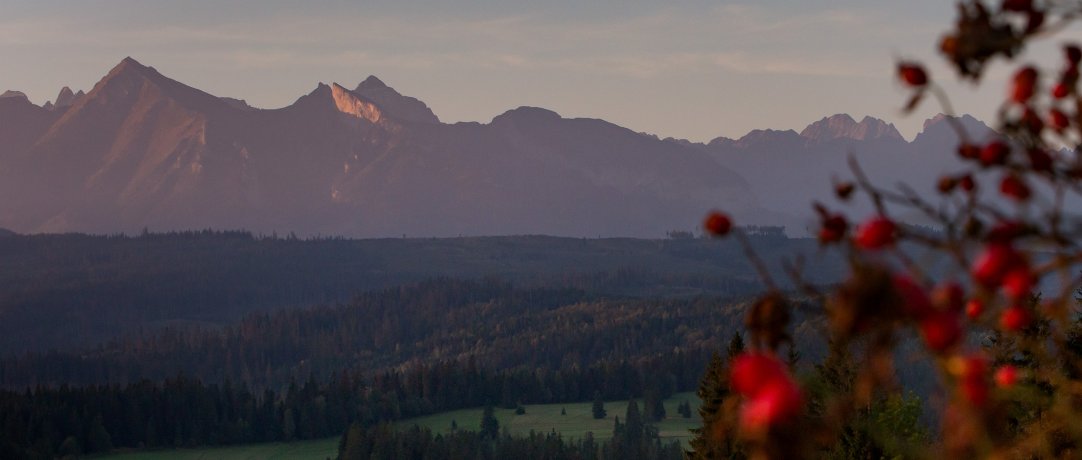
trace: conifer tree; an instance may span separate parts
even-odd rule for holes
[[[364,458],[365,454],[363,450],[363,441],[364,436],[363,429],[359,423],[354,422],[349,428],[340,446],[339,459],[345,460],[360,459]]]
[[[494,415],[493,405],[489,404],[484,407],[481,423],[481,433],[485,436],[494,439],[498,437],[500,432],[500,426],[498,421]]]
[[[662,400],[659,394],[659,391],[653,388],[648,388],[644,395],[644,412],[647,419],[652,422],[657,422],[663,420],[667,414]]]
[[[592,407],[592,414],[594,419],[603,419],[607,416],[607,412],[604,407],[604,403],[602,399],[599,391],[595,392]]]
[[[738,331],[734,333],[734,334],[730,341],[726,351],[727,357],[730,360],[741,353],[745,350],[745,344],[741,333]]]
[[[104,426],[102,416],[98,416],[93,419],[88,437],[88,452],[109,452],[113,447],[110,435]]]
[[[645,432],[644,425],[644,421],[637,403],[635,399],[631,399],[628,404],[625,416],[624,432],[625,436],[625,444],[632,448],[641,444]]]
[[[732,439],[732,433],[725,433],[723,404],[730,391],[729,386],[727,361],[715,352],[702,379],[697,393],[702,403],[699,409],[699,413],[702,419],[702,427],[691,430],[694,435],[690,442],[691,450],[687,452],[690,459],[702,459],[743,458],[739,448]],[[738,332],[731,337],[726,353],[730,360],[744,351],[744,343],[742,335]]]

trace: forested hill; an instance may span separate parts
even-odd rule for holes
[[[119,337],[145,334],[164,327],[231,325],[249,313],[348,301],[357,293],[445,276],[466,279],[497,277],[521,287],[557,287],[578,289],[593,296],[653,298],[678,297],[700,294],[739,295],[756,291],[760,285],[742,252],[734,242],[686,238],[662,240],[561,238],[538,236],[429,239],[377,239],[371,240],[268,238],[241,232],[214,232],[209,231],[136,236],[20,235],[0,238],[0,356],[34,350],[85,348]],[[836,280],[841,269],[836,259],[820,256],[813,240],[794,240],[774,235],[751,236],[752,243],[775,271],[780,271],[780,259],[799,253],[810,255],[807,270],[814,280]]]
[[[0,386],[17,389],[37,385],[124,383],[143,379],[160,380],[181,374],[208,382],[234,382],[257,388],[283,388],[290,383],[314,376],[323,381],[346,369],[370,375],[393,371],[403,371],[443,362],[497,369],[548,370],[584,369],[604,363],[632,363],[637,365],[679,354],[690,358],[692,373],[677,372],[678,379],[668,386],[689,389],[697,380],[710,353],[719,350],[742,325],[746,305],[741,299],[701,296],[678,299],[599,299],[580,290],[548,288],[520,289],[496,280],[462,281],[446,279],[370,292],[340,306],[289,310],[271,314],[254,314],[235,325],[219,330],[164,331],[145,338],[119,341],[76,353],[50,352],[0,360]],[[804,340],[801,330],[813,330],[814,326],[797,327],[805,355],[816,356],[819,344]]]

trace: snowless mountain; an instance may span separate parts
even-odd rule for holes
[[[672,139],[668,141],[698,148],[709,153],[720,163],[745,178],[762,206],[791,217],[787,222],[789,235],[804,235],[806,229],[813,229],[815,220],[810,205],[812,201],[818,201],[859,215],[871,211],[866,201],[858,200],[843,205],[834,198],[832,182],[853,179],[849,158],[854,159],[861,169],[877,184],[891,189],[903,183],[930,199],[935,199],[933,192],[936,181],[942,174],[962,170],[963,166],[955,153],[960,138],[944,114],[925,121],[923,131],[908,143],[890,123],[867,116],[857,123],[850,115],[838,114],[814,122],[801,131],[755,130],[738,139],[720,137],[704,144],[695,144]],[[956,119],[974,142],[986,142],[995,133],[986,124],[966,114]],[[920,224],[919,216],[899,216]]]
[[[211,95],[171,79],[127,57],[84,95],[66,88],[46,107],[34,105],[20,92],[0,95],[0,226],[19,232],[137,232],[142,229],[241,228],[262,232],[359,236],[437,236],[532,233],[574,236],[663,236],[667,230],[695,228],[706,210],[722,206],[747,223],[782,223],[785,218],[760,206],[751,183],[726,164],[726,149],[667,142],[596,119],[566,119],[548,110],[523,106],[499,115],[489,123],[443,123],[422,101],[403,95],[372,76],[353,89],[322,83],[287,107],[271,110],[255,109],[242,100]],[[861,128],[838,128],[837,133],[882,139],[884,127],[865,122]]]

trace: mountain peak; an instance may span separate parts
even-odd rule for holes
[[[804,141],[799,134],[792,130],[756,129],[749,132],[740,138],[732,142],[731,145],[743,148],[750,148],[762,145],[785,145],[789,147],[793,147],[797,145],[802,145]],[[711,145],[722,145],[726,143],[715,138],[716,143],[712,141]]]
[[[940,113],[924,122],[922,130],[915,138],[913,142],[924,141],[934,138],[941,137],[955,138],[957,135],[956,128],[961,128],[966,134],[966,135],[978,140],[994,132],[993,129],[983,122],[970,115],[965,114],[958,116],[953,116]],[[952,119],[955,126],[951,126]]]
[[[904,139],[893,125],[877,118],[866,116],[858,123],[849,114],[838,114],[822,119],[809,125],[799,134],[802,137],[818,141],[827,141],[835,139],[870,140],[884,139],[900,141]]]
[[[957,116],[953,116],[941,113],[940,113],[926,120],[925,120],[922,127],[922,131],[926,131],[931,127],[939,124],[949,119],[953,119],[958,121],[965,125],[983,125],[987,127],[984,123],[968,114],[965,114]]]
[[[512,121],[537,122],[553,122],[562,118],[557,112],[542,108],[529,106],[521,106],[515,109],[509,110],[500,115],[496,116],[491,122],[491,124],[499,124]]]
[[[29,102],[29,98],[21,91],[8,90],[0,94],[0,99],[20,99]]]
[[[386,84],[374,75],[370,75],[356,87],[356,91],[371,90],[385,88],[389,88]]]
[[[363,97],[378,106],[382,111],[396,119],[402,121],[429,123],[439,123],[439,119],[424,102],[412,97],[402,95],[376,77],[370,75],[355,88],[354,93]]]
[[[53,107],[56,108],[60,108],[67,107],[71,105],[75,102],[76,96],[68,86],[64,86],[60,91],[55,100]]]
[[[157,84],[173,87],[174,86],[185,86],[163,75],[153,67],[144,65],[138,61],[130,57],[126,57],[112,69],[110,71],[102,81],[107,81],[118,79],[124,81],[139,81],[139,79],[145,79]]]
[[[134,71],[139,72],[145,71],[151,69],[148,67],[143,65],[133,58],[129,56],[121,60],[109,73],[111,75]]]
[[[118,101],[132,102],[141,99],[168,98],[188,108],[207,113],[220,111],[228,107],[226,103],[214,96],[171,79],[157,71],[154,67],[146,66],[130,57],[126,57],[110,70],[108,74],[96,83],[92,89],[84,95],[81,91],[74,94],[72,103],[77,107],[84,105],[79,103],[79,99],[85,98],[106,105]]]
[[[367,120],[372,123],[377,123],[383,118],[383,114],[376,105],[336,83],[332,83],[331,88],[331,95],[338,110],[343,113],[357,118],[361,118]]]
[[[126,57],[110,70],[104,78],[98,84],[119,81],[131,83],[148,79],[153,79],[155,80],[163,78],[154,68],[143,65],[131,57]]]

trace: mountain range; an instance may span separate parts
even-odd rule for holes
[[[870,174],[920,185],[931,184],[939,171],[956,167],[951,152],[957,139],[941,117],[930,120],[914,141],[906,141],[891,124],[868,116],[858,122],[847,115],[834,115],[811,124],[801,132],[756,130],[738,139],[718,138],[702,144],[638,133],[600,119],[568,119],[544,108],[518,107],[485,122],[443,123],[423,101],[399,93],[372,75],[353,88],[323,83],[285,108],[255,109],[243,100],[215,96],[180,83],[127,57],[86,93],[63,89],[54,101],[38,106],[17,90],[0,94],[0,226],[20,232],[77,232],[104,233],[210,228],[362,237],[527,234],[658,237],[670,230],[694,228],[707,210],[718,207],[732,212],[741,223],[788,225],[790,234],[802,234],[811,199],[829,199],[831,177],[847,175],[846,156],[854,153]],[[966,116],[960,120],[975,133],[991,131],[979,121]]]

